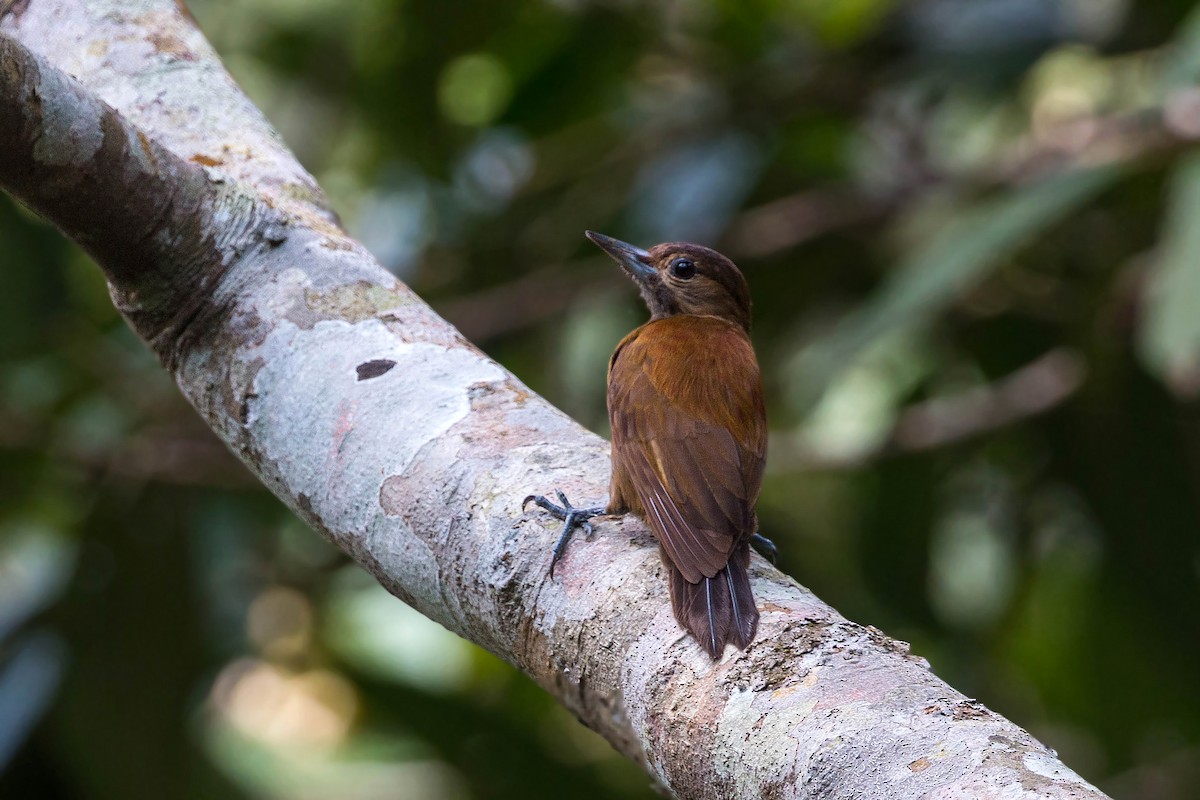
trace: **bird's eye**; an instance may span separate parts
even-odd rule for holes
[[[670,264],[670,269],[673,276],[682,279],[690,279],[695,275],[696,271],[694,262],[690,259],[681,257],[673,260]]]

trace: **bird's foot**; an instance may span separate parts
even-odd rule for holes
[[[563,555],[576,528],[582,528],[586,539],[590,539],[594,533],[590,518],[605,513],[605,508],[601,506],[585,508],[577,508],[571,505],[564,493],[560,490],[555,491],[561,505],[555,504],[543,495],[529,495],[522,501],[522,511],[532,502],[547,511],[555,517],[564,521],[562,531],[554,548],[548,574],[553,578],[555,566]]]
[[[778,549],[773,541],[755,532],[750,538],[750,543],[755,550],[775,565],[778,557]]]

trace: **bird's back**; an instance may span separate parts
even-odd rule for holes
[[[742,327],[717,317],[680,315],[650,321],[620,342],[609,364],[608,401],[613,441],[613,471],[610,512],[629,510],[645,518],[661,544],[664,559],[672,569],[672,600],[678,620],[717,658],[727,639],[744,648],[753,637],[757,619],[746,571],[749,559],[747,540],[757,530],[754,509],[761,486],[767,435],[760,374],[750,341]]]

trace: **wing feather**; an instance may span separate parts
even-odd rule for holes
[[[614,450],[614,486],[630,486],[668,557],[689,583],[716,576],[738,546],[755,530],[754,506],[760,490],[766,443],[761,380],[750,341],[739,327],[714,317],[674,317],[649,322],[625,338],[614,354],[609,369],[609,408]]]

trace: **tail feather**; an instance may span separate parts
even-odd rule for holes
[[[696,584],[691,583],[666,559],[670,568],[670,592],[674,613],[681,626],[689,631],[714,660],[720,659],[728,642],[743,650],[754,639],[759,617],[752,593],[747,568],[749,560],[749,545],[744,545],[735,552],[726,566],[711,578],[703,578]]]

